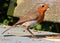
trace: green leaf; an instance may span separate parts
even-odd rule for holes
[[[12,17],[10,16],[7,17],[10,19],[12,19]]]
[[[13,22],[13,20],[9,20],[12,22]]]
[[[35,28],[32,28],[32,30],[35,30]]]
[[[3,23],[4,24],[6,24],[6,26],[9,22],[6,18]]]
[[[4,3],[3,7],[7,7],[9,5],[6,3]]]
[[[37,30],[41,30],[41,26],[42,27],[39,23],[36,27]]]

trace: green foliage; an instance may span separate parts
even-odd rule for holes
[[[7,19],[7,15],[8,5],[8,3],[9,5],[8,0],[0,0],[0,24],[5,23],[3,24],[7,23],[5,24],[9,23],[7,22],[8,20]]]
[[[3,22],[3,24],[7,25],[9,22],[6,18]]]
[[[16,19],[15,21],[13,17],[12,17],[14,10],[15,6],[13,5],[18,1],[16,0],[0,0],[0,24],[6,24],[6,25],[16,22]],[[9,15],[10,15],[10,16],[9,17]]]
[[[37,25],[31,28],[31,29],[36,30],[48,31],[52,31],[52,27],[54,26],[50,25],[45,26],[47,25],[38,24]]]
[[[13,22],[13,17],[8,15],[7,16],[8,7],[10,6],[9,2],[10,4],[10,0],[1,0],[0,3],[0,24],[4,24],[8,25],[9,23],[13,23],[14,21]],[[13,9],[12,6],[11,8]],[[12,3],[13,3],[13,2],[12,1]],[[11,5],[12,5],[12,4],[11,3]],[[13,4],[13,6],[14,6],[14,5]],[[11,10],[11,12],[12,12],[12,11]],[[10,14],[11,14],[11,13],[10,12]]]
[[[3,7],[7,7],[9,5],[6,3],[4,3]]]
[[[35,30],[39,30],[52,32],[56,32],[60,33],[59,29],[60,31],[60,23],[57,23],[46,21],[45,21],[40,24],[35,25],[37,26],[31,27],[31,29]]]
[[[39,24],[36,25],[36,30],[41,30],[41,27],[43,27]]]
[[[13,18],[9,16],[8,17],[8,18],[3,21],[3,24],[8,25],[9,23],[13,23]]]

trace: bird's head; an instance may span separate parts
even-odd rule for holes
[[[45,11],[50,7],[46,4],[45,4],[40,7],[38,7],[38,12],[41,13],[45,13]]]

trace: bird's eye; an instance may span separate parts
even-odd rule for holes
[[[44,5],[41,6],[44,7]]]

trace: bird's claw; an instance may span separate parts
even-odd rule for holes
[[[34,35],[32,35],[32,38],[38,38]]]

